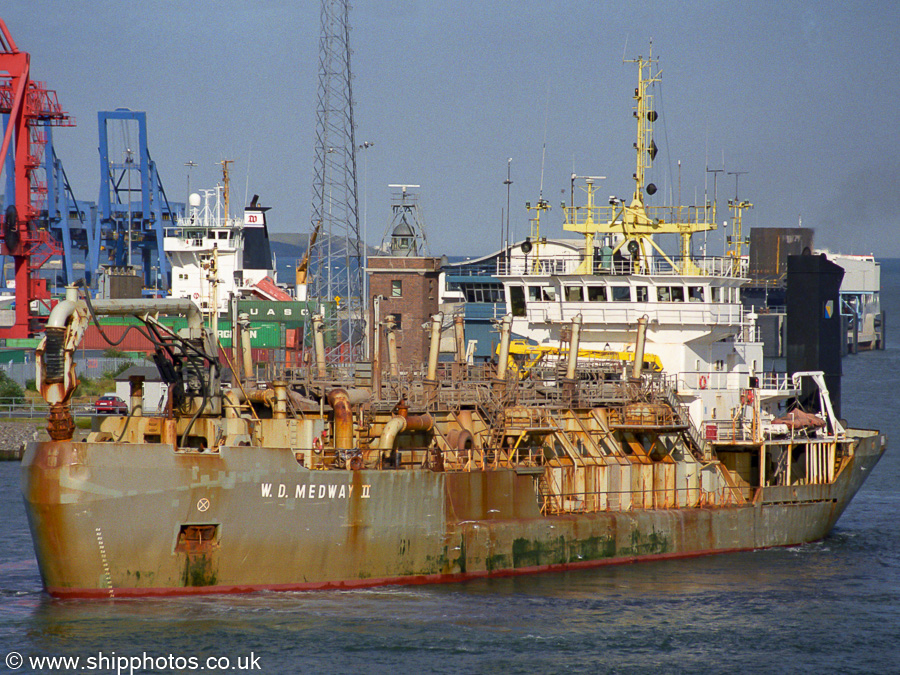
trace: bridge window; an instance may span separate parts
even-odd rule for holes
[[[685,289],[681,286],[663,286],[657,288],[657,298],[659,302],[684,302],[685,298]]]
[[[588,292],[588,301],[593,302],[603,302],[607,301],[607,290],[605,286],[588,286],[587,290]]]
[[[639,285],[635,287],[635,302],[648,302],[648,287],[643,285]]]
[[[537,286],[528,286],[528,299],[531,301],[556,301],[556,289],[551,286],[545,286],[541,287]]]
[[[612,300],[616,302],[627,302],[631,301],[631,290],[629,286],[611,286],[612,294]]]
[[[504,302],[503,288],[501,284],[487,283],[473,283],[471,284],[462,284],[460,287],[464,295],[466,302],[477,303],[495,303]]]
[[[704,290],[702,286],[688,286],[689,302],[704,302]]]
[[[583,292],[583,288],[580,286],[565,286],[565,300],[572,302],[580,302],[584,300]]]

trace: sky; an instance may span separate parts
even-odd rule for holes
[[[696,204],[714,193],[711,169],[724,169],[716,185],[720,205],[736,194],[734,172],[741,172],[737,195],[755,205],[744,217],[744,228],[813,226],[816,246],[842,252],[900,258],[895,195],[900,167],[897,150],[900,112],[900,2],[839,2],[526,0],[440,3],[414,0],[356,0],[350,14],[356,142],[375,144],[360,155],[358,180],[361,223],[369,244],[378,245],[390,221],[391,183],[416,184],[432,254],[483,255],[498,249],[511,157],[510,224],[518,239],[528,234],[526,203],[543,195],[553,207],[542,219],[542,235],[563,236],[560,202],[568,192],[571,173],[606,176],[600,195],[631,196],[635,132],[631,106],[638,69],[624,60],[654,53],[661,71],[654,138],[660,150],[648,177],[661,188],[651,203],[677,201],[680,168],[681,203]],[[271,231],[308,233],[312,210],[320,3],[314,0],[198,1],[164,0],[6,0],[0,12],[19,48],[31,54],[32,78],[45,82],[78,125],[54,131],[54,142],[78,199],[96,200],[99,188],[97,112],[122,107],[148,112],[149,148],[170,199],[184,200],[186,192],[217,183],[221,159],[232,159],[232,188],[239,202],[255,193],[268,206]],[[721,231],[710,239],[711,253],[721,244]]]

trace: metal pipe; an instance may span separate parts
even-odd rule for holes
[[[393,317],[388,317],[386,326],[388,349],[389,366],[391,377],[399,377],[399,369],[394,320]]]
[[[406,430],[413,431],[430,431],[434,426],[434,422],[432,417],[426,413],[418,415],[406,415],[405,419],[407,423]]]
[[[333,410],[334,416],[334,448],[341,450],[349,450],[353,448],[353,418],[348,393],[343,389],[338,388],[330,391],[327,395],[327,399]]]
[[[375,446],[375,449],[384,450],[389,450],[393,449],[396,442],[397,436],[406,431],[428,431],[432,429],[434,425],[433,417],[426,413],[419,415],[396,415],[391,418],[385,426]]]
[[[406,417],[398,416],[393,416],[384,427],[381,435],[374,445],[374,449],[383,450],[388,450],[393,448],[396,437],[406,429],[407,423]]]
[[[275,403],[273,410],[273,419],[287,419],[287,410],[288,392],[286,382],[278,380],[272,383],[274,391]]]
[[[426,379],[430,381],[437,381],[437,368],[439,356],[441,335],[441,331],[443,320],[443,313],[439,312],[432,317],[430,336],[430,346],[427,375]]]
[[[381,345],[380,304],[383,296],[379,295],[373,299],[374,318],[373,316],[372,372],[373,379],[372,388],[375,400],[381,400],[382,364]]]
[[[505,380],[508,365],[512,314],[506,314],[503,318],[500,327],[501,335],[500,352],[498,356],[497,373],[496,375],[498,379]]]
[[[465,320],[463,316],[459,315],[454,317],[455,336],[456,344],[456,359],[459,364],[464,364],[466,360],[465,333]]]
[[[175,315],[184,314],[187,318],[189,328],[197,331],[198,338],[203,325],[203,317],[198,307],[192,300],[184,298],[178,299],[167,298],[169,299],[131,299],[97,300],[91,302],[96,315],[123,316],[142,315],[148,313],[155,313],[169,315]]]
[[[324,329],[322,315],[314,315],[312,318],[314,338],[314,343],[317,363],[318,377],[324,379],[327,375],[324,340]]]
[[[246,389],[237,393],[239,401],[248,401],[254,403],[260,403],[270,408],[274,409],[275,395],[274,391],[271,389]]]
[[[648,325],[648,315],[644,315],[638,319],[638,327],[634,358],[632,366],[632,372],[631,377],[635,380],[640,380],[642,372],[645,346],[647,323]]]
[[[225,391],[224,397],[225,419],[235,419],[239,417],[238,409],[240,405],[237,395],[234,390]]]
[[[242,312],[239,316],[239,320],[241,332],[241,352],[243,364],[244,376],[245,380],[250,380],[255,374],[252,357],[249,315]]]
[[[579,351],[580,333],[583,317],[579,312],[572,320],[570,346],[568,357],[566,376],[567,380],[574,380],[575,378]]]
[[[77,307],[78,294],[77,287],[73,285],[66,286],[66,299],[56,305],[50,313],[46,326],[51,327],[62,328],[66,326],[68,319],[75,311]]]
[[[472,450],[475,445],[475,439],[473,433],[466,429],[461,429],[459,430],[453,430],[457,432],[454,436],[453,431],[448,438],[451,448],[458,451]]]
[[[240,350],[238,339],[241,331],[239,323],[238,306],[237,294],[232,293],[230,301],[232,321],[232,345],[231,349],[233,358],[232,363],[232,385],[236,387],[241,380],[241,375],[238,371],[241,365]]]
[[[144,380],[144,376],[140,375],[133,375],[129,377],[130,391],[130,414],[134,417],[139,417],[143,416]]]

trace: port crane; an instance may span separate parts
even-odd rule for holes
[[[59,104],[56,93],[30,78],[30,55],[18,48],[5,23],[0,18],[0,112],[4,120],[4,131],[0,148],[0,179],[5,178],[6,198],[0,219],[2,240],[1,254],[13,257],[15,280],[15,323],[10,327],[0,328],[0,338],[29,338],[42,331],[41,318],[32,314],[31,307],[33,301],[44,303],[49,311],[50,296],[46,281],[37,276],[36,271],[52,257],[64,254],[61,245],[48,230],[38,225],[41,206],[47,195],[47,185],[37,177],[48,139],[47,126],[74,126],[74,122]]]

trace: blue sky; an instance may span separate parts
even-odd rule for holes
[[[630,105],[637,69],[621,60],[647,54],[650,38],[662,71],[655,139],[661,149],[650,176],[662,191],[677,193],[677,160],[681,160],[682,203],[702,202],[707,167],[749,172],[740,178],[740,197],[754,202],[744,227],[805,225],[816,228],[816,244],[840,251],[900,257],[897,215],[893,205],[898,179],[897,131],[900,114],[900,2],[602,2],[598,1],[438,2],[357,0],[351,12],[357,141],[375,144],[359,162],[360,211],[365,203],[369,244],[377,244],[390,218],[390,183],[417,183],[433,254],[484,254],[498,247],[501,212],[505,207],[507,158],[512,157],[511,224],[520,237],[527,233],[525,202],[537,199],[545,138],[544,193],[554,207],[542,222],[543,233],[562,235],[559,200],[572,172],[608,176],[600,193],[629,196],[632,186],[634,128]],[[77,128],[57,130],[54,141],[79,199],[98,198],[97,111],[125,107],[148,112],[151,152],[170,198],[184,199],[188,160],[198,163],[190,177],[192,189],[215,184],[219,159],[232,158],[235,195],[258,193],[269,207],[272,230],[308,232],[311,212],[319,18],[318,1],[192,2],[153,0],[7,0],[0,12],[20,48],[32,54],[32,76],[56,90],[62,106],[77,119]],[[719,179],[720,202],[734,195],[734,178]]]

